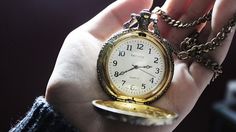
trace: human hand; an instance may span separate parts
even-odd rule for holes
[[[54,70],[48,84],[46,94],[46,100],[50,103],[59,111],[63,114],[65,118],[82,131],[122,131],[135,131],[140,132],[149,130],[150,131],[171,131],[176,127],[191,110],[204,89],[210,81],[212,76],[212,72],[195,62],[190,64],[184,61],[181,61],[177,59],[174,60],[175,66],[174,76],[170,87],[166,93],[158,100],[151,105],[164,108],[179,114],[179,118],[173,125],[154,127],[135,126],[120,122],[106,119],[97,113],[90,102],[97,99],[108,100],[109,98],[102,89],[98,83],[96,71],[96,63],[98,55],[104,41],[110,37],[114,33],[122,28],[122,24],[128,20],[131,13],[139,13],[139,11],[145,8],[150,8],[152,4],[152,0],[124,0],[119,0],[108,7],[94,18],[76,29],[68,35],[59,54]],[[236,11],[236,0],[193,0],[190,2],[186,3],[186,0],[167,0],[162,8],[166,12],[173,17],[182,21],[191,21],[205,14],[209,9],[213,8],[213,14],[212,21],[203,28],[200,37],[200,41],[210,40]],[[187,30],[179,30],[171,28],[160,20],[158,25],[162,36],[164,37],[173,44],[178,44],[187,36],[192,33],[195,29],[191,28]],[[223,46],[212,53],[211,56],[220,63],[224,60],[232,39],[234,33],[232,32],[223,43]]]

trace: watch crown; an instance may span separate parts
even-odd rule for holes
[[[135,14],[133,13],[131,14],[131,18],[128,22],[124,23],[123,27],[126,29],[133,28],[137,28],[141,30],[142,31],[148,31],[149,29],[150,22],[151,23],[153,23],[154,32],[157,36],[158,35],[160,34],[157,26],[158,20],[156,14],[152,13],[147,9],[143,9],[139,14]]]
[[[151,12],[150,14],[149,10],[145,9],[140,12],[140,16],[138,20],[139,28],[139,29],[144,30],[148,30],[148,27],[151,21],[150,19],[151,17]]]

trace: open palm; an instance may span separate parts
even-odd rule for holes
[[[47,87],[46,96],[47,101],[53,105],[57,110],[63,114],[65,118],[82,131],[99,131],[103,132],[110,131],[132,131],[140,132],[149,130],[150,131],[172,131],[183,119],[190,111],[208,83],[209,83],[213,73],[197,63],[193,62],[191,63],[175,59],[174,61],[175,65],[174,76],[170,87],[166,93],[158,100],[150,105],[161,107],[180,114],[178,120],[172,125],[168,126],[150,127],[136,126],[116,121],[105,119],[95,111],[91,103],[92,100],[100,99],[107,100],[109,99],[100,86],[97,79],[96,67],[96,63],[99,52],[105,40],[117,31],[121,29],[124,22],[128,20],[131,13],[139,13],[139,11],[146,8],[150,8],[152,4],[152,0],[119,0],[109,6],[95,17],[83,25],[71,32],[66,39],[60,52],[53,72],[50,79]],[[184,21],[191,21],[201,16],[213,8],[213,12],[212,21],[208,23],[202,28],[202,32],[200,36],[200,41],[205,41],[210,40],[236,11],[236,0],[186,0],[167,0],[163,6],[162,9],[175,18]],[[180,30],[171,28],[160,20],[159,24],[160,34],[173,44],[177,44],[194,31],[197,28],[192,28],[185,30]],[[222,44],[224,45],[210,55],[221,64],[225,57],[233,37],[233,31]]]

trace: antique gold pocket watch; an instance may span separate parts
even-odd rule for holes
[[[147,10],[142,10],[139,15],[137,14],[131,14],[132,19],[124,25],[125,29],[108,40],[100,52],[97,63],[98,78],[101,85],[108,95],[109,95],[116,101],[109,101],[95,100],[92,102],[96,109],[104,115],[109,118],[140,125],[158,125],[171,124],[173,120],[177,118],[177,114],[161,108],[158,108],[146,105],[157,99],[168,89],[172,79],[174,66],[173,65],[172,53],[166,40],[160,37],[157,27],[157,18],[152,18],[152,14]],[[153,31],[149,30],[150,25],[153,26]]]

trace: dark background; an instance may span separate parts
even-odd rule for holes
[[[19,119],[24,115],[31,106],[35,98],[44,94],[46,85],[54,66],[60,48],[67,34],[71,31],[91,18],[104,8],[114,0],[61,0],[26,0],[22,1],[18,0],[1,0],[0,3],[0,74],[1,81],[0,100],[0,131],[6,131]],[[236,79],[234,67],[236,67],[236,61],[233,56],[233,51],[236,51],[236,40],[234,40],[225,62],[223,63],[224,73],[213,83],[207,88],[200,98],[195,107],[183,122],[175,131],[180,132],[190,131],[193,132],[208,132],[212,124],[212,104],[223,99],[227,80]],[[163,0],[159,0],[155,5],[163,3]]]

